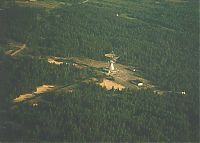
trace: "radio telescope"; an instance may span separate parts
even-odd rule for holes
[[[114,63],[116,63],[116,62],[119,57],[120,56],[118,56],[115,54],[114,54],[113,50],[111,53],[105,54],[105,57],[109,58],[109,62],[108,60],[109,66],[109,71],[108,72],[109,74],[113,72],[114,70],[115,72]]]

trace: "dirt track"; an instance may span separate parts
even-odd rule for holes
[[[19,49],[12,53],[11,56],[14,56],[26,48],[26,44],[23,44],[23,45],[19,47]]]

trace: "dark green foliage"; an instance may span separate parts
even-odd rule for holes
[[[44,84],[59,85],[71,84],[72,83],[76,80],[82,79],[86,77],[87,77],[87,71],[79,71],[78,69],[71,65],[59,65],[49,64],[46,59],[36,59],[29,57],[21,57],[21,58],[13,60],[14,59],[5,58],[4,61],[1,66],[3,68],[2,73],[3,77],[2,77],[0,82],[1,88],[0,87],[1,94],[6,96],[10,95],[12,100],[13,99],[15,95],[16,96],[28,91],[32,92],[36,87]],[[4,78],[5,80],[2,79]]]
[[[5,29],[0,31],[1,37],[5,35],[4,39],[12,39],[16,41],[26,43],[29,47],[24,54],[37,55],[76,56],[85,56],[100,60],[104,60],[104,54],[113,50],[120,56],[119,62],[124,64],[135,65],[139,65],[144,76],[152,81],[164,90],[181,91],[185,90],[188,96],[181,96],[173,94],[159,97],[153,95],[152,91],[124,91],[122,92],[106,91],[94,85],[82,85],[73,93],[49,93],[43,96],[48,102],[42,103],[36,109],[27,104],[20,104],[18,109],[0,112],[1,122],[6,127],[0,126],[0,134],[5,140],[22,141],[114,141],[118,142],[127,141],[144,141],[148,142],[157,141],[164,141],[169,142],[174,141],[195,142],[199,142],[199,48],[199,26],[198,17],[199,13],[198,2],[193,0],[183,3],[175,3],[163,0],[156,0],[160,2],[158,5],[155,0],[96,1],[100,3],[90,2],[80,6],[77,1],[66,0],[65,2],[73,3],[72,7],[67,5],[59,9],[47,11],[41,9],[27,8],[15,6],[7,10],[0,15],[4,20],[0,22],[0,27],[2,24]],[[48,65],[44,60],[25,58],[12,60],[0,57],[3,63],[0,63],[0,75],[5,75],[0,77],[0,92],[3,103],[19,93],[30,90],[39,84],[49,83],[64,84],[71,83],[82,75],[88,75],[87,71],[81,73],[72,67]],[[117,18],[116,13],[120,14]]]
[[[4,8],[3,9],[5,8],[9,8],[14,6],[15,4],[15,0],[1,0],[0,3],[0,8]]]
[[[19,41],[27,42],[27,43],[31,48],[28,52],[35,55],[41,54],[42,55],[75,56],[86,56],[97,59],[104,60],[104,54],[113,50],[120,55],[120,62],[123,63],[133,65],[139,65],[143,70],[146,77],[152,80],[164,89],[194,91],[196,86],[191,83],[198,83],[198,44],[198,10],[195,2],[191,2],[180,4],[183,6],[169,4],[163,2],[159,5],[145,1],[148,7],[138,9],[134,4],[134,2],[130,3],[136,10],[135,10],[130,7],[114,9],[116,7],[103,9],[98,7],[94,7],[90,4],[86,5],[80,5],[62,8],[53,10],[47,13],[39,9],[24,8],[18,7],[11,9],[8,13],[7,17],[9,17],[8,21],[10,37]],[[128,16],[135,18],[136,19],[131,20],[121,17],[115,17],[117,10],[121,13],[127,13]],[[136,2],[141,6],[140,2]]]
[[[75,142],[92,141],[113,141],[118,142],[131,141],[154,141],[152,142],[161,141],[195,141],[196,139],[192,138],[192,130],[189,129],[191,125],[188,119],[187,105],[188,106],[186,97],[175,95],[161,96],[157,97],[150,91],[127,91],[121,92],[115,91],[106,91],[95,85],[85,85],[83,84],[72,93],[53,93],[43,94],[42,97],[44,97],[46,102],[42,103],[37,107],[33,107],[27,104],[22,104],[16,109],[12,111],[9,114],[14,117],[12,121],[17,122],[19,127],[20,132],[15,133],[9,140],[26,141],[71,141]],[[5,139],[8,135],[5,132]]]

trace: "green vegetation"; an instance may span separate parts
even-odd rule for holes
[[[6,59],[2,65],[3,69],[2,74],[6,80],[0,82],[2,86],[0,87],[1,95],[10,96],[11,99],[15,98],[16,96],[28,91],[33,91],[37,86],[45,84],[62,85],[72,84],[72,83],[77,81],[78,80],[85,79],[90,73],[90,77],[92,75],[91,71],[84,69],[86,70],[79,70],[72,65],[65,65],[67,64],[59,65],[49,64],[46,59],[41,59],[33,58],[26,56],[28,57],[21,57],[18,59],[13,60],[9,58],[6,58]],[[6,81],[8,82],[3,82]]]
[[[179,95],[156,96],[150,91],[126,91],[122,92],[116,91],[106,91],[101,88],[94,85],[81,84],[73,93],[50,93],[42,95],[46,102],[39,104],[38,107],[34,107],[28,104],[21,104],[15,109],[7,113],[10,118],[6,118],[7,122],[3,125],[6,127],[2,135],[5,139],[7,136],[9,141],[69,141],[79,142],[88,141],[114,141],[118,142],[127,141],[197,141],[193,138],[191,138],[194,132],[190,129],[191,125],[188,119],[190,112],[187,108],[189,106],[188,97],[184,97]],[[18,123],[13,127],[11,122]]]
[[[0,22],[0,29],[3,24],[3,31],[0,30],[0,40],[2,47],[10,39],[27,44],[28,48],[24,51],[24,55],[32,55],[13,58],[4,57],[2,52],[0,59],[0,65],[3,67],[0,72],[0,94],[2,109],[0,115],[5,117],[0,122],[4,125],[0,127],[0,133],[2,140],[23,141],[127,141],[183,141],[187,142],[192,141],[199,142],[199,95],[199,28],[198,13],[199,15],[198,3],[196,0],[192,0],[185,2],[174,2],[166,0],[112,0],[90,0],[86,3],[82,4],[77,4],[81,1],[71,0],[43,0],[48,3],[53,1],[66,2],[62,7],[53,9],[51,11],[41,8],[25,7],[16,5],[10,8],[6,8],[0,15],[4,20]],[[89,85],[81,84],[79,88],[73,93],[48,93],[43,96],[49,103],[42,103],[36,109],[26,103],[20,105],[14,109],[10,109],[11,104],[9,100],[15,98],[17,94],[28,90],[31,91],[36,85],[45,83],[60,84],[65,84],[72,83],[78,79],[92,75],[90,70],[81,71],[72,66],[64,66],[50,65],[44,60],[39,59],[38,56],[83,56],[92,58],[98,60],[105,60],[104,54],[114,50],[120,57],[120,63],[132,66],[139,66],[143,75],[164,90],[179,91],[186,91],[187,95],[183,96],[172,94],[160,97],[153,95],[153,91],[107,91],[93,84]]]
[[[29,52],[32,54],[68,56],[79,55],[104,60],[103,54],[114,49],[120,56],[121,63],[127,63],[141,66],[149,79],[150,79],[161,85],[163,88],[181,90],[189,90],[193,91],[194,86],[190,83],[197,83],[198,69],[197,71],[198,63],[198,29],[198,10],[195,3],[191,1],[180,5],[162,3],[159,5],[151,4],[147,3],[147,8],[138,2],[131,2],[131,6],[134,6],[134,9],[130,7],[124,9],[116,7],[102,10],[102,8],[96,7],[91,3],[58,9],[48,13],[38,9],[34,9],[18,7],[11,9],[7,16],[9,25],[9,37],[20,41],[27,42],[31,48]],[[132,20],[121,17],[116,17],[116,13],[126,13],[135,19]],[[138,9],[142,6],[145,8]]]

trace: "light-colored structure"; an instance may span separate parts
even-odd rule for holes
[[[109,58],[109,71],[108,72],[109,74],[113,72],[114,71],[115,71],[114,63],[116,63],[116,62],[119,57],[115,55],[113,51],[111,53],[105,54],[105,57]]]
[[[182,95],[186,95],[186,92],[184,91],[181,92]]]
[[[114,66],[114,61],[110,60],[109,63],[109,70],[112,71],[115,69]]]
[[[143,82],[137,79],[133,80],[130,80],[130,83],[134,84],[138,86],[143,86]]]

